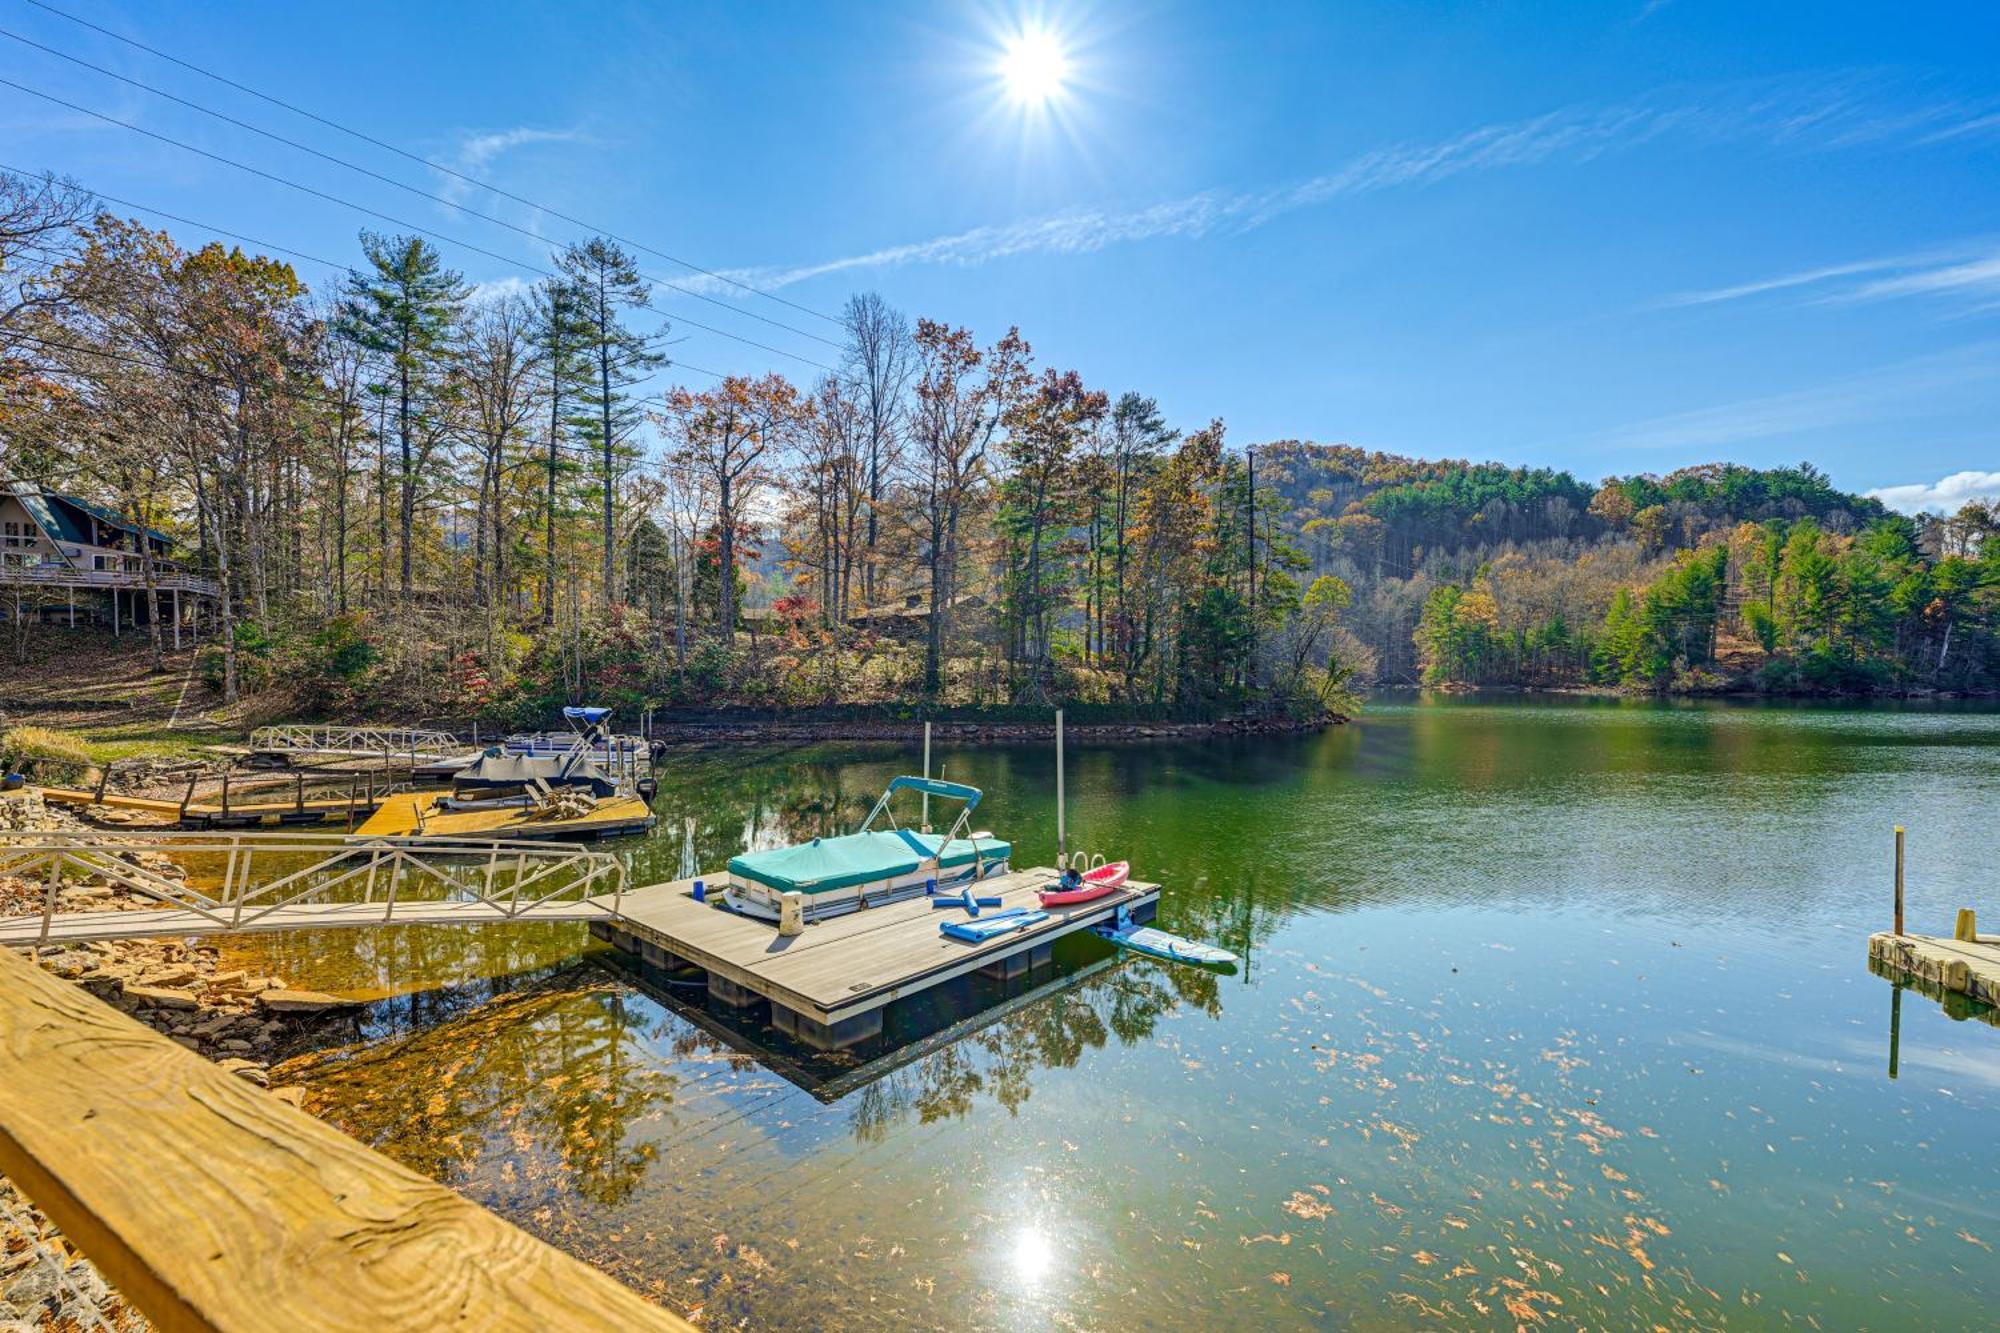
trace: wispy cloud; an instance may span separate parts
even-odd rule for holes
[[[1814,303],[1860,302],[1918,296],[1969,296],[1984,300],[2000,296],[2000,242],[1988,238],[1902,255],[1878,257],[1800,270],[1713,289],[1676,294],[1660,303],[1667,306],[1693,306],[1737,301],[1780,293],[1792,293]]]
[[[1904,414],[1913,400],[1928,407],[1944,391],[1982,382],[2000,381],[2000,342],[1987,341],[1890,365],[1822,385],[1655,417],[1614,429],[1600,439],[1612,447],[1671,449],[1693,452],[1888,419]]]
[[[1961,471],[1942,477],[1938,481],[1904,484],[1873,489],[1866,493],[1891,508],[1906,513],[1951,514],[1973,500],[2000,501],[2000,471]]]
[[[1907,99],[1871,77],[1851,76],[1747,83],[1604,106],[1572,106],[1527,119],[1489,124],[1437,141],[1399,143],[1363,153],[1332,171],[1289,184],[1254,190],[1208,190],[1135,210],[1079,209],[1031,219],[998,223],[817,262],[733,270],[726,276],[769,289],[843,272],[923,265],[973,266],[1024,254],[1084,254],[1123,244],[1246,232],[1296,211],[1387,190],[1430,187],[1460,176],[1548,164],[1580,164],[1661,141],[1683,144],[1749,142],[1793,150],[1908,141],[1917,136],[1964,132],[1999,113],[1993,104],[1946,98]]]
[[[504,130],[472,133],[462,138],[449,156],[449,164],[455,171],[481,178],[497,159],[515,149],[536,144],[587,142],[587,136],[578,130],[517,127]],[[455,176],[439,173],[439,193],[455,202],[462,202],[474,189],[469,183]]]
[[[500,278],[473,283],[469,297],[474,303],[483,304],[527,296],[532,291],[532,285],[528,279],[518,275],[508,275]]]

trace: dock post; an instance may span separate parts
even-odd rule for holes
[[[932,735],[932,724],[930,720],[924,722],[923,741],[923,776],[927,783],[931,777]],[[929,816],[929,793],[926,789],[922,796],[922,807],[921,830],[927,834],[932,831]]]
[[[1894,830],[1895,847],[1894,862],[1894,934],[1901,937],[1904,933],[1904,906],[1905,828],[1898,824]]]
[[[101,769],[95,793],[94,803],[99,805],[103,803],[113,761],[108,759]]]
[[[229,811],[229,784],[230,772],[229,768],[224,768],[222,775],[222,781],[220,798],[221,802],[221,813],[226,817]]]
[[[1058,831],[1058,848],[1057,869],[1067,869],[1066,848],[1064,746],[1064,711],[1060,707],[1056,711],[1056,811]]]
[[[698,878],[694,880],[692,894],[694,901],[699,902],[706,902],[705,882]]]
[[[188,807],[192,800],[199,778],[199,773],[189,779],[188,785],[179,805],[177,824],[186,825]]]
[[[1954,929],[1954,940],[1969,943],[1977,941],[1977,935],[1975,911],[1973,908],[1962,908],[1957,911]]]
[[[302,815],[305,809],[303,774],[301,771],[296,777],[295,812]]]

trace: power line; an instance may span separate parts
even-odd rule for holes
[[[473,243],[390,215],[365,205],[199,147],[0,76],[0,84],[79,113],[318,198],[351,209],[399,227],[550,278],[561,279],[557,273],[533,263],[512,258]],[[836,375],[836,368],[797,353],[786,351],[676,314],[679,323],[776,355],[786,357]]]
[[[35,49],[296,150],[334,164],[475,218],[508,229],[542,244],[546,240],[531,229],[410,184],[265,129],[192,100],[177,95],[0,27],[0,35]],[[640,277],[676,292],[837,349],[843,345],[823,336],[742,308],[731,303],[659,277],[642,273]]]
[[[188,367],[176,366],[106,349],[59,341],[24,332],[8,333],[9,338],[24,340],[45,348],[72,352],[133,365],[161,373],[179,375],[227,388],[237,387],[232,380]],[[294,401],[327,404],[332,397],[322,385],[316,391],[303,388],[279,388],[267,386],[266,391]],[[683,361],[672,360],[669,365],[708,375],[718,380],[729,378],[723,374]],[[654,394],[630,400],[633,407],[654,402],[664,406],[669,402],[665,394]],[[568,446],[577,452],[594,453],[597,446]],[[551,378],[540,387],[554,387]]]
[[[260,100],[498,196],[543,211],[563,221],[674,263],[691,271],[837,325],[843,324],[838,318],[600,227],[572,216],[553,207],[466,174],[213,71],[38,0],[26,0],[31,5]]]
[[[84,187],[93,197],[180,223],[186,226],[229,238],[263,250],[284,254],[326,267],[339,273],[351,272],[353,265],[334,261],[289,247],[266,241],[139,202],[118,197],[90,187]],[[0,170],[24,177],[44,176],[48,174],[0,162]]]

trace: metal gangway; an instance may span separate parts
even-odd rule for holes
[[[385,761],[404,760],[413,764],[438,762],[467,754],[471,748],[447,731],[407,727],[283,724],[256,728],[251,734],[250,749],[260,755],[314,757],[378,757]]]
[[[24,834],[0,840],[0,875],[14,875],[41,887],[42,910],[0,918],[0,945],[28,946],[125,938],[424,924],[453,925],[609,920],[617,914],[626,886],[626,868],[618,856],[560,843],[481,839],[425,839],[416,844],[340,835],[144,833]],[[84,879],[105,880],[159,903],[159,907],[61,910],[65,882]],[[162,872],[162,857],[182,870],[184,877]]]

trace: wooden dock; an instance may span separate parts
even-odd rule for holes
[[[227,806],[142,797],[107,792],[103,794],[75,789],[44,787],[39,789],[44,799],[57,804],[91,806],[142,813],[194,827],[203,828],[232,824],[344,822],[350,815],[363,818],[375,810],[380,798],[349,796],[271,801],[232,802]]]
[[[649,1330],[691,1332],[691,1325],[436,1182],[426,1179],[0,948],[0,1168],[158,1329],[195,1333],[254,1333],[282,1329]]]
[[[2000,1006],[2000,936],[1981,934],[1972,940],[1885,932],[1870,935],[1869,958],[1890,971],[1907,975],[1931,987],[1968,996],[1987,1005]]]
[[[359,836],[397,838],[523,838],[541,840],[556,838],[597,838],[644,832],[655,820],[647,803],[637,796],[612,797],[600,802],[589,815],[572,818],[535,818],[522,807],[452,812],[435,810],[436,803],[444,793],[399,793],[383,798],[378,809],[355,830]]]
[[[1071,907],[1051,909],[1048,921],[977,944],[942,935],[939,923],[965,916],[959,909],[940,910],[922,895],[814,922],[796,937],[779,936],[774,922],[741,915],[720,905],[722,877],[703,877],[716,890],[705,903],[694,900],[691,879],[627,890],[613,921],[592,923],[592,933],[656,966],[692,965],[705,971],[710,995],[734,1007],[749,1008],[769,1001],[774,1026],[818,1050],[843,1048],[881,1034],[886,1005],[972,972],[1013,977],[1048,959],[1055,939],[1112,918],[1122,905],[1144,920],[1160,896],[1158,885],[1132,882],[1109,896]],[[1056,869],[1033,868],[988,878],[979,885],[980,895],[1002,897],[1004,907],[1037,907],[1037,891],[1056,882]]]

